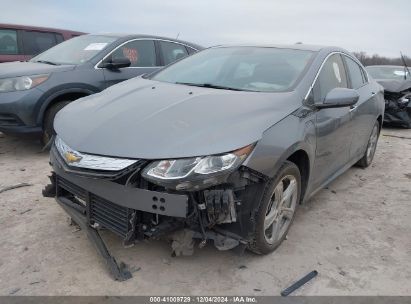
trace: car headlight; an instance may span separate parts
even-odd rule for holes
[[[196,190],[219,183],[225,177],[239,167],[253,149],[255,145],[250,145],[240,149],[224,154],[199,157],[154,161],[143,170],[142,174],[144,178],[156,184],[169,188],[173,188],[177,190]]]
[[[35,87],[42,83],[48,79],[49,75],[34,75],[32,76],[23,76],[11,78],[8,78],[0,79],[0,92],[7,92],[18,91],[27,90]]]

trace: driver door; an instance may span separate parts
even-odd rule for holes
[[[103,68],[106,88],[110,86],[123,81],[143,74],[150,73],[160,68],[159,60],[154,41],[146,39],[135,39],[127,42],[117,48],[105,57],[104,61],[122,58],[126,58],[130,60],[131,64],[129,67],[115,69]]]
[[[349,107],[343,107],[341,108],[329,108],[319,109],[316,114],[316,125],[317,141],[314,168],[312,177],[315,187],[321,186],[348,163],[349,159],[352,134],[352,124]],[[324,64],[313,88],[311,97],[315,103],[322,103],[328,93],[333,89],[339,87],[344,88],[348,88],[348,84],[346,72],[344,64],[340,54],[332,54]]]

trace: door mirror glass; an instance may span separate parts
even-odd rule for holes
[[[320,103],[316,104],[317,109],[318,108],[329,108],[348,107],[352,106],[356,104],[359,98],[359,95],[356,90],[352,89],[344,88],[334,88],[327,94],[323,103]]]

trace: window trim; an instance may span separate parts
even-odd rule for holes
[[[305,102],[304,103],[308,104],[307,102],[317,80],[321,71],[322,71],[323,67],[325,64],[325,63],[329,58],[330,57],[335,54],[343,55],[348,57],[355,61],[358,65],[359,61],[354,57],[353,56],[341,51],[332,51],[327,55],[321,64],[318,71],[317,71],[316,75],[309,88],[303,100]],[[364,85],[369,84],[368,77],[367,76],[367,81]],[[360,63],[359,66],[363,69],[362,65]],[[345,61],[343,58],[343,62],[345,65]],[[346,73],[347,76],[347,71],[345,71]]]
[[[153,41],[155,50],[156,60],[157,62],[157,45],[156,41],[161,41],[170,42],[182,45],[185,47],[190,47],[194,49],[198,52],[198,50],[186,44],[179,42],[177,42],[170,40],[155,38],[135,38],[126,41],[122,43],[116,47],[102,58],[102,59],[95,64],[94,69],[103,69],[105,68],[98,67],[103,61],[119,48],[126,44],[127,43],[134,41],[143,40]],[[144,66],[138,67],[124,67],[127,69],[132,69],[151,68],[156,69],[164,67],[164,64],[163,66],[159,65],[161,66],[150,66],[142,67]],[[163,62],[159,61],[160,65]]]

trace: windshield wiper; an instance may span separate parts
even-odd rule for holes
[[[58,64],[50,61],[42,60],[38,60],[34,62],[36,62],[43,63],[51,65],[60,65]]]
[[[176,82],[176,84],[181,84],[185,85],[201,87],[208,88],[220,89],[238,91],[246,91],[242,89],[225,86],[213,84],[207,83],[194,83],[180,82]]]

